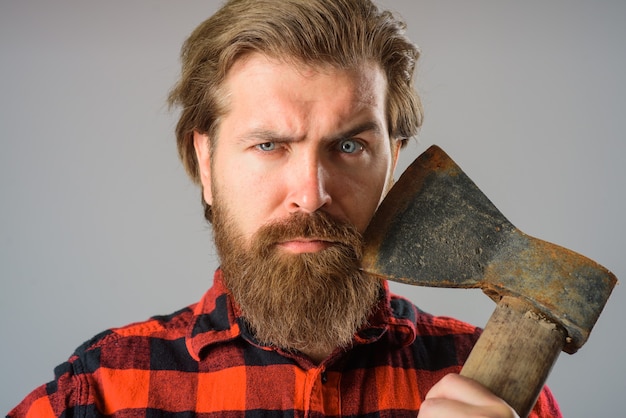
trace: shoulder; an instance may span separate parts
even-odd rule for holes
[[[463,364],[483,330],[475,326],[455,318],[444,316],[436,316],[423,311],[410,301],[402,296],[391,294],[390,304],[392,321],[398,326],[404,324],[412,328],[413,339],[410,345],[415,353],[431,360],[444,357],[459,365]]]
[[[168,315],[151,317],[147,320],[133,323],[120,327],[112,328],[98,334],[78,347],[68,361],[58,367],[55,371],[55,375],[60,377],[63,373],[82,374],[90,374],[102,367],[110,369],[125,369],[129,368],[150,369],[150,365],[154,360],[154,351],[164,346],[176,346],[184,350],[185,340],[193,314],[193,305]]]
[[[436,316],[422,310],[406,298],[395,294],[391,294],[390,306],[391,304],[392,317],[398,319],[409,320],[416,328],[418,335],[435,335],[458,334],[466,334],[478,336],[481,332],[480,328],[463,321],[447,316]]]
[[[422,372],[421,377],[427,384],[433,384],[449,372],[459,372],[481,333],[482,329],[460,320],[444,316],[435,316],[423,311],[406,298],[391,293],[391,306],[392,318],[397,322],[409,322],[414,329],[415,337],[409,347],[415,362],[415,367],[428,370],[432,375]],[[544,387],[530,416],[531,418],[542,417],[562,417],[557,403],[548,387]]]
[[[9,417],[35,416],[40,417],[65,416],[71,410],[75,416],[96,416],[94,399],[103,399],[107,384],[112,382],[135,383],[152,368],[162,366],[155,362],[155,358],[161,358],[154,353],[186,353],[185,338],[193,313],[193,305],[169,315],[154,317],[146,321],[138,322],[122,327],[109,329],[95,336],[78,347],[67,361],[56,367],[54,380],[37,388],[9,413]]]
[[[194,304],[168,315],[154,316],[147,320],[139,322],[135,322],[124,326],[109,329],[98,334],[78,347],[74,354],[80,356],[95,350],[100,350],[123,344],[126,348],[142,340],[158,339],[173,340],[185,337],[193,316],[193,310]]]

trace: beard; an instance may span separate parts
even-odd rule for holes
[[[225,208],[218,204],[213,204],[213,228],[215,244],[220,258],[225,285],[231,293],[249,329],[261,344],[278,347],[290,351],[299,351],[307,353],[329,352],[338,347],[348,347],[358,329],[365,325],[380,297],[381,282],[361,272],[359,268],[363,245],[361,236],[352,225],[338,221],[322,211],[311,214],[296,213],[284,220],[264,225],[247,241],[228,217]],[[329,247],[314,253],[288,253],[277,246],[280,242],[299,238],[306,238],[326,241],[333,243]]]

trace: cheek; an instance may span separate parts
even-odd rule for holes
[[[241,166],[228,172],[232,174],[223,178],[217,176],[214,186],[222,203],[228,214],[240,227],[244,234],[249,235],[254,232],[271,218],[280,202],[280,193],[281,187],[275,179],[271,179],[254,172],[248,172]]]
[[[359,232],[363,233],[378,206],[382,196],[386,180],[384,175],[377,176],[370,176],[353,180],[345,183],[343,190],[338,190],[337,194],[338,202],[349,221],[356,227]]]
[[[390,157],[389,159],[382,159],[375,164],[367,171],[367,175],[363,181],[363,186],[368,197],[369,208],[373,213],[382,200],[393,183],[393,169]]]

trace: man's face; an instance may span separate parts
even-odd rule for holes
[[[373,65],[365,65],[352,72],[332,68],[312,69],[269,60],[260,54],[251,54],[235,63],[225,81],[228,109],[220,124],[215,149],[209,151],[207,135],[195,133],[195,143],[199,161],[205,201],[213,205],[214,189],[220,190],[220,204],[228,209],[229,216],[248,239],[264,224],[283,219],[296,212],[310,213],[322,211],[339,220],[351,223],[359,232],[363,232],[380,201],[391,178],[398,150],[390,145],[385,114],[386,81],[381,71]],[[326,247],[327,243],[303,240],[281,243],[284,251],[297,253],[318,251]],[[209,152],[213,153],[211,162]]]
[[[258,339],[267,344],[303,351],[312,356],[321,358],[337,347],[349,344],[355,331],[366,321],[379,296],[379,283],[358,271],[362,244],[359,233],[363,232],[389,184],[398,150],[390,145],[385,120],[385,81],[380,71],[373,67],[364,66],[357,71],[345,71],[327,68],[314,70],[270,61],[259,55],[252,55],[234,65],[225,83],[228,109],[220,124],[218,137],[210,150],[207,136],[195,133],[194,142],[200,166],[205,200],[213,207],[214,236],[226,284]]]

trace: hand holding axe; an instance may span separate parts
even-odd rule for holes
[[[384,199],[366,231],[363,271],[391,280],[415,285],[460,288],[480,288],[498,304],[460,373],[476,380],[512,406],[522,418],[530,413],[560,350],[573,354],[585,343],[617,280],[611,272],[586,257],[564,248],[526,235],[511,224],[458,166],[438,147],[432,146],[410,165]]]

